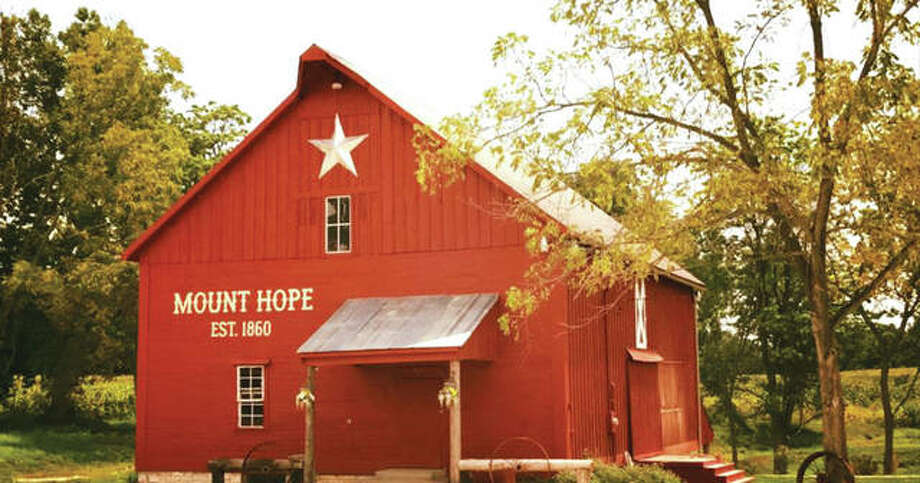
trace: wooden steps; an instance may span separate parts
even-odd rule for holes
[[[722,461],[713,456],[707,455],[657,455],[637,460],[643,464],[657,464],[662,466],[666,469],[675,473],[689,483],[749,483],[754,481],[754,477],[749,476],[744,470],[738,469],[732,463]]]

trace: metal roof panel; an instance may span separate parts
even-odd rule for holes
[[[498,295],[494,293],[358,298],[346,300],[298,349],[298,354],[377,350],[429,348],[458,348],[463,346],[498,299]]]

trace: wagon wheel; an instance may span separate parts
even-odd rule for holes
[[[838,463],[844,470],[843,481],[847,483],[854,483],[854,478],[852,469],[846,461],[835,454],[831,452],[820,451],[811,454],[803,461],[798,470],[796,480],[797,483],[830,483],[831,481],[828,475],[828,468],[832,461]]]

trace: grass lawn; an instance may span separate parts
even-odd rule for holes
[[[855,480],[859,483],[893,483],[916,482],[920,479],[920,475],[904,475],[884,476],[875,475],[871,476],[857,476]],[[757,475],[755,480],[759,483],[789,483],[795,481],[795,475]]]
[[[878,465],[876,472],[880,474],[884,443],[881,409],[876,395],[878,375],[878,370],[863,370],[843,372],[845,392],[849,391],[846,426],[850,459],[868,456]],[[742,430],[739,436],[739,467],[751,474],[757,475],[758,481],[794,482],[794,475],[804,457],[821,449],[821,420],[812,421],[790,441],[788,471],[793,475],[772,475],[773,454],[769,442],[769,430],[766,418],[761,415],[751,415],[747,421],[748,426]],[[920,427],[898,427],[895,431],[894,447],[899,463],[896,476],[868,476],[857,479],[861,482],[920,481]],[[713,426],[717,437],[710,451],[726,461],[731,461],[731,449],[728,443],[727,427],[720,421]],[[913,373],[913,369],[893,369],[892,377],[905,379]],[[736,402],[747,412],[756,407],[743,397]]]
[[[41,427],[30,429],[0,431],[0,481],[10,481],[15,477],[28,476],[32,477],[51,476],[83,476],[89,481],[125,481],[134,470],[134,423],[124,422],[93,430],[73,427]]]
[[[21,422],[9,429],[5,427],[0,430],[0,482],[7,482],[19,477],[51,477],[80,476],[82,481],[115,482],[125,482],[134,470],[134,437],[133,382],[131,376],[122,376],[109,379],[89,378],[84,382],[76,404],[84,419],[89,422],[82,425],[54,426]]]

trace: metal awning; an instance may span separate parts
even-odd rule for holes
[[[387,363],[447,360],[462,358],[458,353],[467,345],[477,328],[499,299],[496,293],[481,294],[437,295],[348,299],[301,345],[297,352],[305,362],[318,365],[360,363]]]
[[[656,363],[664,360],[662,356],[657,352],[653,350],[630,348],[626,349],[631,360],[643,363]]]

